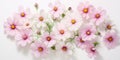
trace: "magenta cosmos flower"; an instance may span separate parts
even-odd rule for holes
[[[80,3],[78,7],[78,11],[79,11],[83,18],[87,19],[91,17],[90,16],[93,11],[93,6],[91,5],[87,2],[85,3]]]
[[[16,18],[9,18],[6,20],[8,21],[4,23],[5,33],[9,35],[10,36],[15,36],[18,32],[21,26],[22,25],[20,21],[15,19]]]
[[[38,58],[38,57],[42,57],[40,58],[44,57],[48,54],[48,50],[47,46],[43,43],[39,41],[35,41],[35,42],[31,44],[31,50],[34,56]]]
[[[94,9],[94,11],[91,16],[92,22],[93,22],[97,25],[100,25],[105,19],[106,15],[105,11],[100,8],[96,9]]]
[[[118,44],[119,40],[118,36],[116,32],[107,32],[104,37],[104,41],[103,39],[105,45],[108,49],[115,48]]]
[[[16,34],[15,39],[16,41],[17,39],[17,44],[23,47],[26,46],[26,45],[31,43],[32,41],[32,31],[29,29],[25,29],[18,32],[20,33]]]
[[[50,11],[54,18],[56,18],[60,17],[60,16],[64,11],[64,6],[58,1],[53,4],[49,4],[49,5],[51,9],[51,11]]]

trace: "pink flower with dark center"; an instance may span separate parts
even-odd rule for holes
[[[44,41],[42,42],[46,44],[46,46],[50,47],[54,45],[56,43],[55,39],[54,34],[50,33],[52,34],[50,34],[46,32],[47,33],[45,33],[40,37],[42,37],[41,40]]]
[[[12,19],[13,18],[9,18],[8,17],[7,22],[4,23],[5,33],[9,35],[10,36],[15,36],[18,32],[20,30],[21,26],[22,25],[20,21],[14,18]]]
[[[35,41],[37,42],[32,43],[31,48],[32,52],[35,57],[41,57],[41,58],[46,56],[48,54],[48,50],[47,46],[43,43],[39,41]]]
[[[88,40],[95,37],[96,30],[95,26],[88,24],[86,25],[84,25],[83,28],[80,29],[80,35],[84,38]]]
[[[78,36],[75,38],[76,44],[76,45],[82,49],[85,49],[87,44],[88,44],[88,41],[82,38],[82,36]]]
[[[107,32],[104,37],[104,41],[103,39],[105,45],[108,49],[115,48],[118,44],[119,39],[117,33],[115,32]]]
[[[98,53],[96,49],[92,43],[88,43],[86,48],[85,51],[89,54],[87,55],[91,58],[95,58]]]
[[[96,25],[100,25],[102,22],[103,24],[103,22],[105,19],[106,15],[104,10],[100,9],[96,9],[96,11],[95,9],[91,16],[92,20],[92,23],[93,21]]]
[[[64,42],[59,42],[56,46],[56,48],[58,52],[59,53],[63,55],[63,54],[67,54],[71,55],[72,53],[72,48],[73,50],[72,44],[67,43],[66,45]]]
[[[87,19],[91,17],[90,16],[93,11],[94,7],[87,2],[85,3],[80,3],[78,7],[78,11],[79,11],[83,18]]]
[[[29,29],[24,29],[26,30],[21,30],[17,35],[16,33],[15,40],[17,40],[17,44],[23,47],[31,43],[33,38],[32,37],[32,31]]]

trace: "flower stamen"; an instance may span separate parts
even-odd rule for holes
[[[43,47],[38,47],[38,51],[41,52],[43,51]]]
[[[72,24],[75,24],[76,22],[75,18],[74,20],[73,18],[71,21]]]
[[[88,8],[84,8],[83,11],[84,13],[88,13],[89,9]]]

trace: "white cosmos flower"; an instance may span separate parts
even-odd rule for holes
[[[46,12],[43,10],[39,11],[41,12],[35,14],[35,18],[34,19],[36,23],[35,23],[37,27],[42,27],[40,26],[44,27],[47,25],[45,23],[48,21]]]
[[[65,17],[64,20],[61,21],[65,24],[66,24],[66,25],[70,31],[75,31],[79,29],[81,25],[82,22],[81,17],[78,13],[77,15],[77,12],[72,13],[74,12],[69,13],[71,14],[67,14],[69,15]]]

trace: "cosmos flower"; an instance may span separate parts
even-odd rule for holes
[[[77,46],[82,49],[85,49],[87,44],[88,44],[88,41],[82,38],[82,36],[78,36],[75,38],[76,46]]]
[[[33,26],[33,22],[29,21],[30,20],[25,20],[23,23],[21,28],[24,29],[31,29]]]
[[[109,31],[115,30],[115,28],[114,24],[110,21],[107,20],[103,22],[105,23],[103,24],[104,30]]]
[[[63,42],[59,42],[56,46],[57,51],[60,51],[58,53],[61,55],[66,54],[71,55],[73,53],[72,51],[73,47],[72,44],[68,43],[66,44]]]
[[[95,58],[96,57],[98,53],[95,46],[93,44],[89,43],[88,42],[86,49],[85,50],[90,58]]]
[[[31,52],[32,52],[34,56],[38,58],[39,57],[43,58],[44,57],[48,54],[48,49],[46,45],[39,41],[35,41],[35,42],[31,44]]]
[[[26,9],[22,7],[20,7],[18,12],[16,13],[14,17],[18,19],[19,20],[23,21],[27,19],[31,18],[30,9],[28,9],[30,8]]]
[[[105,21],[106,14],[104,10],[100,8],[96,9],[94,9],[94,11],[91,15],[92,22],[93,22],[97,25],[101,25],[99,24],[103,23],[104,19]]]
[[[113,32],[108,31],[110,32],[106,32],[106,33],[103,40],[106,47],[109,49],[115,48],[118,44],[119,39],[117,34],[116,33],[116,32],[111,31]]]
[[[23,29],[25,30],[20,30],[18,34],[16,34],[15,39],[17,41],[17,45],[24,47],[29,44],[31,43],[33,38],[32,37],[32,33],[31,29]]]
[[[49,6],[51,9],[50,13],[52,14],[53,18],[57,18],[61,16],[60,15],[64,12],[64,6],[58,1],[53,4],[49,4]]]
[[[15,36],[21,28],[22,23],[18,20],[14,18],[9,18],[8,17],[7,22],[4,23],[5,33],[10,36]]]
[[[46,12],[43,10],[39,11],[41,12],[35,14],[34,16],[35,18],[34,17],[36,25],[38,28],[42,26],[43,27],[47,26],[44,24],[48,21]]]
[[[83,38],[90,40],[90,39],[95,37],[96,29],[94,25],[88,24],[86,25],[85,25],[79,30],[80,32],[79,33],[82,37],[83,35]]]
[[[87,2],[85,3],[79,3],[78,8],[79,13],[81,14],[84,19],[86,19],[90,18],[91,13],[92,14],[94,7]]]
[[[44,43],[49,47],[52,47],[56,42],[54,34],[50,33],[50,34],[47,32],[45,32],[41,37],[41,39],[43,42]]]
[[[69,31],[63,23],[58,23],[57,25],[56,23],[56,27],[55,25],[53,29],[57,40],[64,40],[64,41],[71,36]]]
[[[66,24],[66,25],[70,31],[76,31],[80,28],[82,21],[81,17],[79,16],[81,15],[77,15],[77,12],[72,13],[68,14],[69,15],[65,17],[61,22],[65,24]]]

